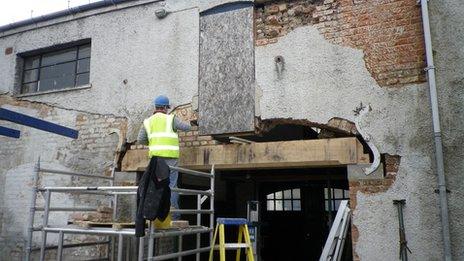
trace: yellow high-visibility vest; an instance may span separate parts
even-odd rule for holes
[[[174,115],[169,115],[162,113],[156,113],[148,118],[144,120],[143,124],[147,134],[149,143],[149,157],[158,156],[158,157],[175,158],[179,158],[179,143],[178,134],[173,130]]]

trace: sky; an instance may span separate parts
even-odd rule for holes
[[[32,12],[32,17],[35,17],[54,12],[62,10],[68,8],[68,4],[72,7],[86,4],[99,1],[100,0],[0,0],[0,26],[3,25],[31,18],[31,10]]]

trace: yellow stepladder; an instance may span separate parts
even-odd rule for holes
[[[211,248],[209,257],[209,261],[213,261],[213,256],[214,250],[219,249],[220,253],[220,261],[225,261],[225,250],[237,250],[236,257],[236,261],[240,261],[240,253],[242,248],[246,248],[246,255],[248,261],[254,261],[253,251],[248,228],[247,223],[249,222],[243,218],[217,218],[217,222],[215,230],[211,244]],[[239,227],[238,239],[238,243],[225,243],[225,225],[233,225]],[[219,245],[215,245],[218,232],[219,232]],[[246,242],[242,244],[242,236]]]

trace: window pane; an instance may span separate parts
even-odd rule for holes
[[[325,199],[328,199],[328,188],[324,188],[324,195]]]
[[[267,210],[270,211],[274,211],[274,201],[272,200],[268,200],[267,203]]]
[[[274,199],[274,193],[269,194],[267,195],[267,199]]]
[[[70,48],[72,49],[67,49],[55,52],[44,54],[42,58],[42,62],[41,66],[43,66],[55,64],[73,60],[76,60],[77,48]]]
[[[37,90],[37,82],[31,82],[33,83],[23,84],[22,88],[21,93],[27,93],[36,92]]]
[[[41,68],[40,73],[40,80],[57,78],[64,77],[66,76],[64,75],[74,75],[75,71],[75,61],[67,63]]]
[[[293,210],[296,211],[301,211],[301,201],[299,200],[293,200]]]
[[[30,70],[24,71],[23,80],[24,83],[36,81],[38,80],[38,69],[32,69],[34,70]]]
[[[78,73],[89,72],[90,68],[90,58],[85,58],[87,59],[79,60],[78,59],[78,63],[77,67],[78,65],[77,71]]]
[[[44,91],[56,89],[60,89],[68,87],[74,87],[74,75],[66,75],[64,76],[59,78],[55,78],[40,80],[39,83],[39,91]]]
[[[283,209],[283,201],[281,200],[276,200],[275,203],[275,210],[278,211],[282,211]]]
[[[278,199],[282,199],[282,191],[277,192],[275,194],[275,198]]]
[[[33,57],[28,57],[24,59],[24,69],[30,69],[39,67],[40,56],[35,56]]]
[[[77,75],[76,82],[76,86],[80,86],[84,85],[89,84],[89,73],[85,73]]]
[[[329,201],[327,200],[325,200],[325,211],[329,211]]]
[[[341,202],[341,200],[335,200],[335,209],[333,210],[338,210],[339,206]]]
[[[291,199],[291,190],[285,190],[284,193],[284,199]]]
[[[334,194],[333,198],[338,199],[342,199],[343,197],[343,190],[341,189],[334,189]]]
[[[300,189],[293,189],[293,199],[300,199]]]
[[[284,200],[284,210],[289,211],[293,210],[292,209],[292,201],[290,200]]]
[[[91,47],[90,49],[90,44],[88,45],[80,46],[79,48],[79,52],[78,57],[79,59],[84,58],[90,57]]]

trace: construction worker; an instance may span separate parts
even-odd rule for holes
[[[170,103],[168,97],[161,95],[154,100],[155,111],[152,116],[144,120],[139,132],[137,140],[139,144],[148,145],[149,147],[149,156],[150,158],[154,156],[164,158],[168,166],[178,166],[179,150],[179,143],[177,131],[189,131],[191,127],[190,123],[184,122],[174,115],[167,114],[170,107]],[[177,188],[178,171],[170,169],[170,188]],[[178,202],[179,194],[175,192],[171,192],[171,206],[178,210],[179,208]],[[171,219],[176,220],[181,216],[178,214],[173,214]]]

